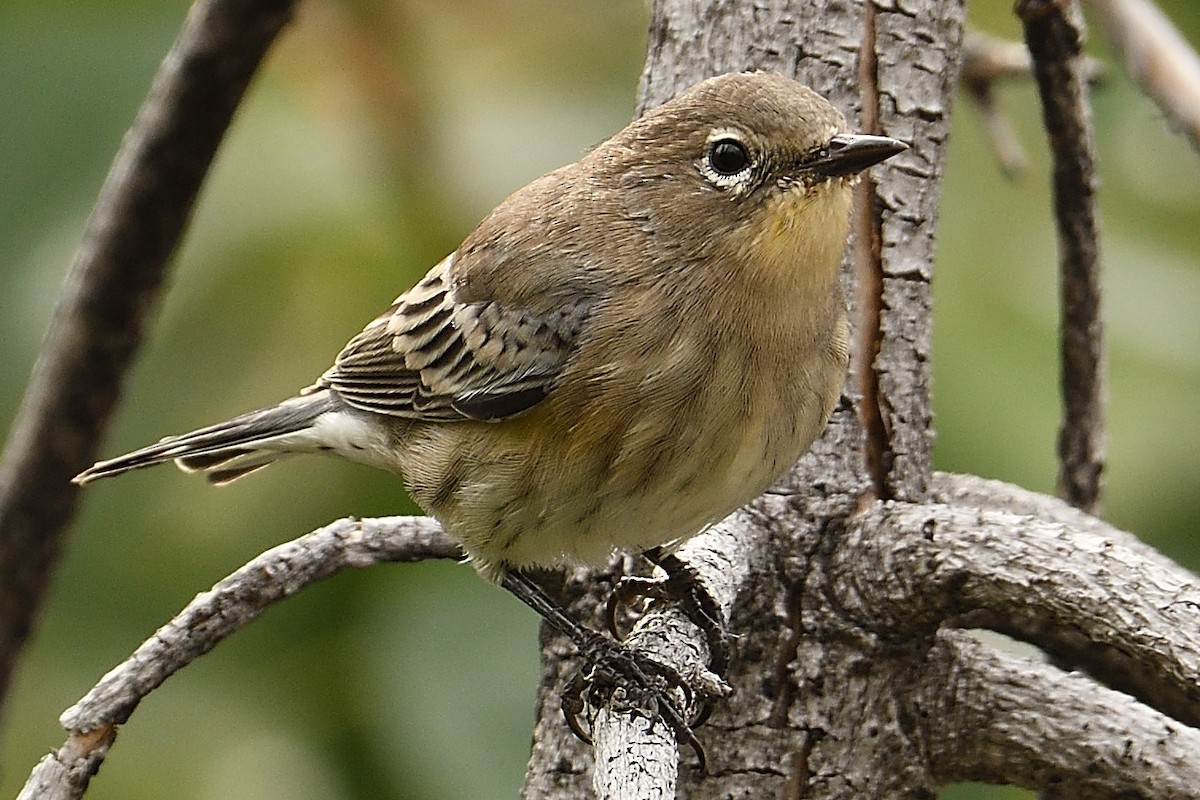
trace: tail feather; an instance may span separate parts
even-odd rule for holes
[[[257,471],[267,466],[275,460],[278,456],[262,460],[258,463],[246,464],[236,467],[212,470],[208,472],[207,478],[210,483],[217,486],[223,486],[239,478]]]
[[[174,460],[184,472],[206,472],[210,482],[220,485],[257,470],[290,453],[316,449],[317,443],[308,441],[304,434],[321,415],[337,407],[337,401],[327,392],[317,392],[288,400],[278,405],[258,410],[184,434],[165,438],[157,443],[115,458],[99,462],[75,477],[72,482],[81,484]]]

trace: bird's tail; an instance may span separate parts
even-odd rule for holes
[[[222,485],[259,469],[288,454],[316,450],[321,445],[310,433],[315,420],[338,405],[336,400],[325,390],[287,400],[278,405],[253,411],[185,434],[165,438],[157,443],[115,458],[99,462],[76,476],[72,482],[82,485],[100,479],[174,460],[185,472],[204,472],[210,483]]]

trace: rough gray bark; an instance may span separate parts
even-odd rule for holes
[[[1200,581],[1124,533],[1049,497],[968,476],[934,474],[926,501],[874,503],[834,528],[817,530],[792,497],[770,493],[679,551],[696,567],[738,635],[737,655],[726,677],[735,691],[701,734],[709,750],[710,775],[700,779],[689,751],[681,755],[666,728],[619,707],[602,710],[595,722],[595,755],[566,733],[555,691],[542,694],[527,793],[549,798],[599,796],[619,798],[694,797],[925,797],[941,782],[970,779],[1053,787],[1064,797],[1192,798],[1200,777],[1200,730],[1186,721],[1200,719],[1200,636],[1194,624]],[[459,555],[456,545],[428,518],[399,517],[375,520],[341,520],[263,554],[194,600],[60,717],[69,739],[36,765],[21,798],[79,798],[142,699],[180,669],[256,618],[271,604],[345,568]],[[1039,644],[1062,629],[1075,632],[1075,653],[1087,667],[1096,646],[1120,652],[1158,695],[1141,703],[1076,673],[994,652],[956,629],[981,618],[1005,620],[1004,631]],[[642,616],[628,641],[718,694],[726,687],[704,667],[709,656],[702,635],[675,609]],[[575,668],[568,645],[548,639],[544,672],[558,683]],[[581,572],[568,580],[573,594],[594,586],[593,577]]]
[[[1127,535],[1056,500],[1000,483],[967,476],[933,474],[930,494],[923,502],[875,502],[850,515],[784,495],[770,495],[688,545],[693,557],[717,552],[748,566],[734,610],[735,656],[725,677],[733,690],[698,734],[708,752],[709,774],[701,777],[687,748],[679,748],[680,772],[645,766],[669,764],[676,746],[661,725],[649,732],[638,717],[624,723],[637,732],[594,756],[562,730],[553,685],[572,669],[566,648],[551,640],[544,665],[543,698],[525,797],[760,797],[853,798],[931,797],[941,783],[971,780],[1054,788],[1060,797],[1190,798],[1200,796],[1200,732],[1194,721],[1200,709],[1200,643],[1196,623],[1200,581]],[[1117,675],[1138,674],[1137,701],[1078,673],[1008,655],[980,644],[962,629],[983,624],[1067,655],[1092,673],[1102,673],[1110,651],[1130,659]],[[693,631],[664,632],[655,653],[689,653],[698,645]]]
[[[608,708],[598,716],[596,760],[556,722],[558,688],[575,667],[561,641],[545,640],[539,716],[524,797],[759,797],[852,798],[931,797],[945,781],[978,780],[1053,789],[1059,797],[1196,797],[1197,699],[1196,580],[1135,540],[1057,501],[975,478],[929,474],[929,286],[940,177],[960,48],[962,9],[959,3],[700,3],[657,0],[643,85],[642,109],[710,74],[753,67],[786,72],[824,93],[864,130],[887,133],[914,146],[866,180],[845,272],[855,330],[851,382],[825,436],[776,490],[717,529],[689,543],[694,556],[725,553],[730,540],[751,551],[732,620],[738,643],[726,679],[734,691],[698,733],[708,752],[709,774],[700,775],[683,747],[679,772],[663,766],[675,747],[668,732]],[[1088,679],[994,652],[952,629],[984,624],[1041,645],[1062,661],[1087,669],[1144,701],[1133,703]],[[602,591],[577,576],[568,586],[578,614],[594,614]],[[681,626],[656,645],[662,653],[695,651],[697,639]],[[609,743],[610,725],[624,730],[619,747]]]

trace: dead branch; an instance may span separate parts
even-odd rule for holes
[[[267,607],[347,567],[361,568],[388,562],[409,562],[433,558],[460,558],[461,550],[429,517],[395,517],[366,520],[343,519],[267,551],[201,594],[102,679],[88,693],[59,717],[70,736],[64,745],[41,760],[32,772],[21,797],[79,798],[115,740],[117,726],[126,722],[142,699],[166,679],[257,618]]]
[[[1200,732],[1082,676],[992,650],[962,632],[943,632],[928,659],[931,666],[914,698],[914,713],[923,714],[935,764],[956,766],[937,775],[942,782],[969,780],[1051,788],[1056,797],[1103,799],[1118,796],[1191,799],[1200,780]]]
[[[967,96],[979,109],[986,134],[1005,175],[1013,176],[1023,171],[1026,164],[1025,154],[1016,133],[995,99],[995,88],[998,83],[1009,80],[1029,80],[1033,74],[1033,67],[1028,48],[1023,42],[1010,41],[974,31],[964,34],[961,84]],[[1089,84],[1098,84],[1105,76],[1102,62],[1084,57],[1085,76]]]
[[[1128,654],[1142,672],[1172,689],[1185,705],[1153,711],[1140,703],[1112,704],[1091,683],[1081,695],[1082,677],[1055,677],[1073,714],[1102,706],[1103,718],[1080,724],[1087,730],[1042,757],[1069,780],[1100,780],[1075,758],[1081,745],[1111,751],[1110,727],[1134,732],[1152,729],[1155,720],[1200,715],[1200,635],[1189,628],[1200,600],[1200,584],[1189,574],[1121,532],[1058,501],[995,482],[939,474],[933,503],[876,502],[859,514],[823,555],[824,594],[839,614],[881,640],[919,643],[932,633],[968,620],[973,610],[986,609],[1007,622],[1004,631],[1036,643],[1049,622]],[[71,737],[36,767],[26,788],[53,797],[79,797],[110,747],[117,731],[149,692],[275,603],[342,569],[388,562],[459,557],[460,551],[433,520],[421,516],[340,521],[264,553],[198,597],[59,718]],[[601,710],[595,719],[595,790],[603,797],[674,797],[679,751],[667,727],[615,706]],[[979,713],[979,697],[1000,669],[1009,677],[988,690],[1036,696],[1038,704],[1022,713],[1045,711],[1048,674],[1063,675],[1052,667],[1018,667],[981,646],[954,644],[954,659],[946,660],[944,635],[929,652],[897,660],[907,670],[920,663],[926,692],[898,697],[897,702],[923,704],[936,695],[947,715],[957,719]],[[786,498],[770,494],[687,545],[679,554],[698,570],[724,615],[731,612],[740,589],[768,569],[773,538],[789,515]],[[627,643],[674,667],[697,685],[721,686],[707,670],[708,651],[702,635],[673,607],[643,616]],[[984,748],[973,755],[992,760],[961,761],[961,747],[949,762],[932,761],[934,772],[1024,783],[1037,777],[1020,769],[996,775],[996,764],[1013,762]],[[1142,766],[1151,772],[1127,780],[1159,787],[1175,748],[1186,748],[1197,733],[1180,722],[1166,724],[1173,733]],[[991,746],[1009,755],[1028,746],[1028,725],[997,724]],[[1012,670],[1042,682],[1022,689]],[[1046,715],[1047,736],[1062,727]],[[1153,749],[1151,740],[1137,739],[1134,746]],[[962,692],[968,673],[976,688]],[[947,738],[933,752],[950,752]],[[932,741],[945,724],[927,730]],[[999,731],[1022,734],[1004,741]]]
[[[925,624],[974,626],[986,618],[995,630],[1043,647],[1048,631],[1073,631],[1081,649],[1068,655],[1090,672],[1097,645],[1121,652],[1131,659],[1130,667],[1173,701],[1161,706],[1151,697],[1141,699],[1161,712],[1188,724],[1200,717],[1200,632],[1194,623],[1200,603],[1200,581],[1178,565],[1142,545],[1130,546],[1132,537],[1096,519],[1084,526],[1004,508],[1007,498],[1031,494],[997,482],[988,482],[995,493],[988,507],[975,504],[940,504],[875,506],[854,521],[833,557],[839,569],[891,576],[886,580],[852,586],[843,602],[850,613],[883,625],[888,635],[916,635]],[[960,476],[938,476],[941,486],[955,483]],[[1060,647],[1073,639],[1054,637],[1050,644]]]
[[[1025,36],[1033,61],[1053,163],[1054,206],[1059,235],[1061,325],[1060,354],[1060,385],[1064,404],[1059,435],[1059,491],[1071,504],[1091,513],[1099,513],[1102,469],[1105,455],[1104,395],[1105,377],[1098,234],[1094,203],[1095,185],[1094,151],[1081,50],[1083,38],[1082,20],[1076,0],[1019,0],[1016,9],[1025,27]]]
[[[1200,57],[1158,7],[1150,0],[1084,0],[1095,19],[1122,58],[1127,70],[1142,89],[1159,107],[1169,120],[1188,137],[1194,149],[1200,151]]]
[[[291,15],[293,0],[202,0],[193,7],[176,42],[161,65],[149,93],[110,170],[87,225],[0,464],[0,705],[18,656],[39,609],[75,505],[78,489],[69,479],[93,460],[146,326],[170,258],[188,221],[197,192],[249,81],[271,42]]]
[[[616,698],[596,713],[592,729],[595,753],[593,782],[597,796],[617,798],[675,798],[681,750],[668,727],[622,707]],[[676,554],[694,568],[722,614],[722,624],[728,624],[737,595],[766,556],[767,530],[762,523],[763,509],[758,506],[738,512],[684,545]],[[666,607],[641,617],[625,643],[674,668],[693,687],[704,689],[714,698],[729,693],[720,677],[709,672],[710,654],[703,633],[676,607]]]

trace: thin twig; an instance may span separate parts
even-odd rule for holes
[[[1019,0],[1017,8],[1032,57],[1043,108],[1043,117],[1052,151],[1055,212],[1059,233],[1061,312],[1061,389],[1063,397],[1063,418],[1059,435],[1059,491],[1065,500],[1090,513],[1099,513],[1105,442],[1103,399],[1105,385],[1100,293],[1098,233],[1094,207],[1094,159],[1081,48],[1083,38],[1081,17],[1076,0]]]
[[[1022,42],[1012,41],[970,30],[963,38],[963,58],[960,81],[966,97],[975,103],[981,114],[984,130],[1005,174],[1010,177],[1023,172],[1026,162],[1024,151],[1013,127],[995,99],[995,86],[1002,81],[1031,79],[1033,68],[1028,47]],[[1085,77],[1090,85],[1100,83],[1105,76],[1104,65],[1095,59],[1084,57]]]
[[[92,461],[159,290],[167,263],[184,229],[201,183],[244,90],[269,45],[290,16],[294,0],[198,0],[160,71],[113,165],[93,211],[0,464],[0,704],[25,639],[32,628],[75,505],[78,489],[69,478]]]
[[[21,798],[79,798],[111,747],[118,725],[125,723],[143,698],[178,671],[257,618],[268,606],[348,567],[363,568],[386,562],[407,562],[436,558],[460,558],[461,550],[431,517],[393,517],[365,520],[343,519],[265,552],[195,598],[177,616],[153,634],[131,656],[104,676],[86,695],[62,714],[59,721],[71,734],[62,747],[46,756],[33,770]]]
[[[1200,151],[1200,56],[1156,5],[1149,0],[1086,0],[1095,20],[1119,53],[1129,73],[1166,116],[1187,135],[1194,149]]]
[[[975,103],[981,113],[985,131],[1005,174],[1011,177],[1023,171],[1026,164],[1024,151],[1011,124],[996,102],[994,88],[998,80],[1018,77],[1029,78],[1032,68],[1028,50],[1023,43],[1011,42],[971,30],[963,38],[963,59],[960,80],[967,97]]]

